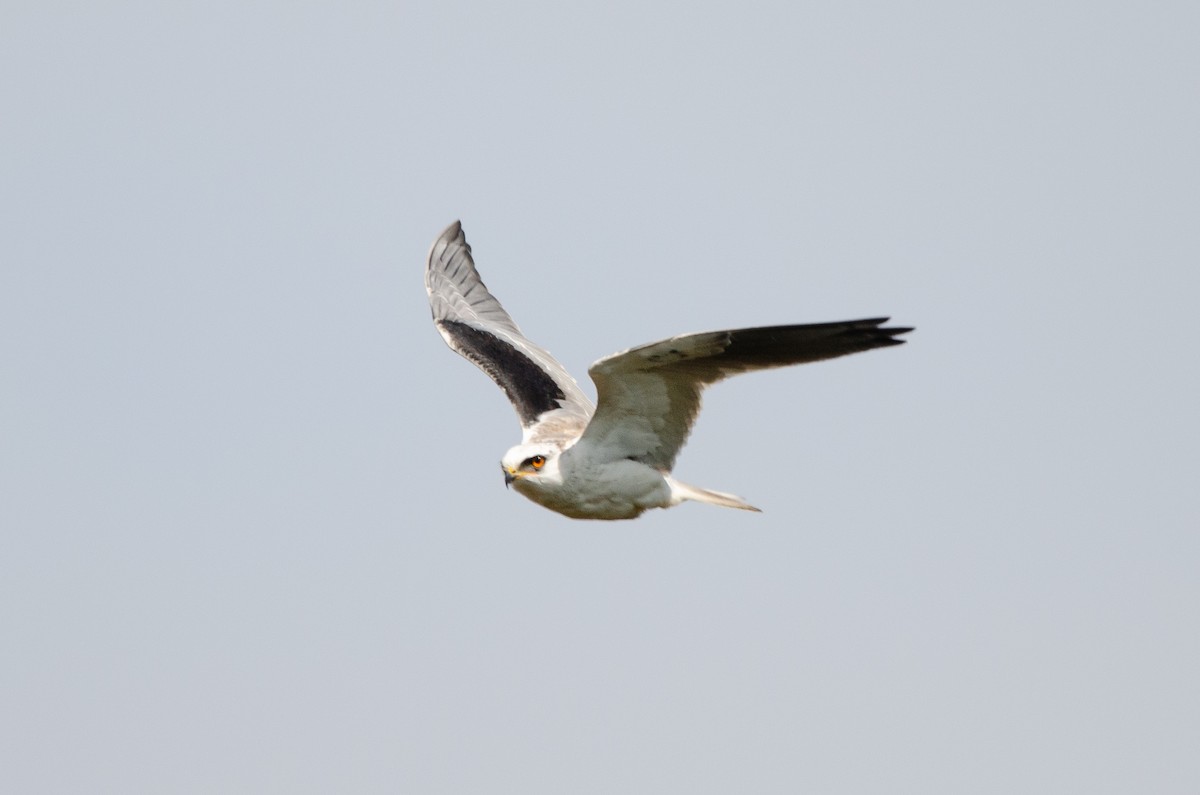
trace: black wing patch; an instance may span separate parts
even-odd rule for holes
[[[544,412],[558,408],[566,396],[558,385],[535,361],[499,337],[464,323],[441,319],[438,324],[452,339],[458,352],[477,366],[502,388],[514,406],[523,426],[528,427]]]

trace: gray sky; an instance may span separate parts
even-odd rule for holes
[[[1194,341],[1200,251],[1200,15],[1194,3],[501,4],[92,4],[11,2],[0,11],[0,615],[0,790],[7,792],[464,792],[1193,793],[1200,789],[1199,369]],[[580,376],[602,354],[689,330],[887,315],[918,328],[906,347],[734,380],[715,389],[676,471],[685,481],[746,496],[761,516],[692,504],[625,523],[574,523],[505,491],[496,462],[520,431],[501,392],[443,345],[428,317],[421,267],[431,240],[461,217],[485,280],[527,332]]]

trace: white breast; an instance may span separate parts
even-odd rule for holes
[[[523,495],[545,507],[573,518],[608,519],[627,519],[636,517],[649,508],[668,506],[671,502],[671,489],[663,474],[643,463],[626,459],[614,461],[597,461],[581,443],[564,452],[559,460],[560,481],[534,484],[525,479],[518,480],[514,485]]]

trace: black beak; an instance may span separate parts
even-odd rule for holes
[[[506,488],[510,488],[515,479],[514,475],[513,475],[506,469],[504,469],[504,476],[505,484]]]

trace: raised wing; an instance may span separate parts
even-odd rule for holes
[[[485,287],[476,269],[460,223],[456,221],[445,230],[432,245],[427,260],[425,280],[434,322],[449,347],[474,363],[502,388],[512,403],[524,428],[530,429],[545,412],[561,408],[585,418],[591,414],[592,405],[569,374],[550,354],[527,339],[498,301]]]
[[[740,329],[678,336],[611,355],[594,363],[588,371],[598,390],[597,409],[581,440],[616,458],[631,458],[669,472],[686,440],[700,408],[700,394],[706,386],[738,373],[817,361],[905,342],[894,337],[912,330],[908,328],[884,328],[887,317],[843,322]]]

